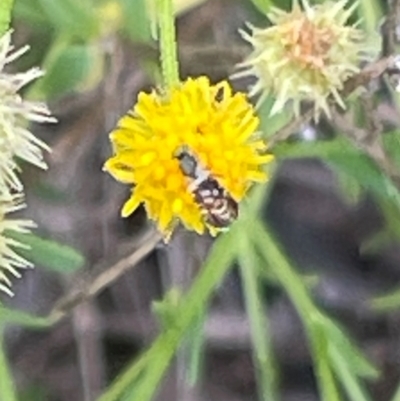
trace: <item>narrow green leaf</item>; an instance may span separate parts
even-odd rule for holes
[[[270,269],[288,294],[303,320],[306,321],[308,316],[317,310],[302,280],[290,263],[285,255],[280,249],[271,233],[258,221],[254,220],[251,224],[252,228],[249,233],[256,248],[264,258]]]
[[[11,372],[7,358],[4,345],[4,334],[2,328],[0,328],[0,399],[6,401],[17,401],[16,389],[15,388]]]
[[[28,313],[19,310],[11,309],[5,307],[0,304],[0,327],[9,324],[13,324],[24,327],[37,328],[45,328],[51,326],[52,321],[46,318],[32,315]]]
[[[259,265],[264,262],[258,259],[255,251],[249,239],[246,235],[241,235],[237,242],[239,246],[239,260],[241,276],[243,284],[247,315],[249,319],[251,331],[253,347],[253,359],[255,363],[257,380],[257,384],[259,388],[259,398],[264,401],[273,401],[278,399],[277,384],[277,368],[273,353],[268,321],[266,315],[267,311],[263,304],[260,288]]]
[[[154,362],[157,355],[156,354],[160,348],[159,343],[153,342],[152,347],[139,358],[129,365],[121,375],[119,375],[107,389],[106,392],[96,401],[105,401],[120,400],[121,397],[128,399],[127,392],[131,393],[135,390],[133,386],[136,381],[142,376],[145,371],[146,366],[152,361]],[[137,398],[131,397],[131,400]]]
[[[307,332],[312,349],[312,353],[315,367],[315,374],[319,384],[320,393],[323,401],[338,401],[340,400],[332,372],[330,368],[326,349],[327,349],[326,339],[314,323],[313,316],[319,316],[319,313],[312,300],[302,280],[292,267],[283,253],[279,248],[269,231],[263,227],[259,221],[254,221],[252,227],[252,239],[259,252],[263,256],[269,267],[274,273],[281,285],[289,295],[302,320]]]
[[[334,170],[339,170],[343,173],[351,176],[365,189],[371,190],[376,196],[386,199],[400,207],[400,195],[399,191],[393,183],[378,167],[375,163],[360,150],[355,148],[347,139],[341,137],[336,139],[327,141],[321,141],[314,143],[293,143],[277,146],[274,150],[275,154],[283,159],[290,158],[319,157],[332,166]]]
[[[329,352],[331,359],[333,368],[336,375],[343,385],[346,391],[348,396],[351,401],[372,401],[371,397],[368,395],[363,386],[361,386],[357,378],[354,373],[349,367],[348,363],[346,361],[346,355],[344,355],[342,350],[338,349],[335,345],[331,344],[329,346]]]
[[[325,335],[329,340],[330,344],[334,345],[335,349],[340,350],[341,355],[344,355],[346,363],[355,376],[374,379],[379,378],[379,372],[372,364],[351,341],[347,335],[342,330],[338,322],[336,322],[324,316],[320,321],[321,328],[325,331]]]
[[[269,231],[263,227],[259,221],[253,221],[251,232],[252,240],[274,274],[291,299],[299,314],[307,331],[312,347],[314,361],[317,371],[317,377],[320,381],[320,389],[326,399],[336,401],[338,397],[332,375],[333,363],[335,363],[335,372],[338,376],[337,369],[338,364],[344,365],[342,361],[347,360],[346,369],[352,369],[352,374],[370,377],[376,377],[376,370],[355,349],[339,329],[335,329],[335,325],[318,310],[301,279],[292,267],[278,247]],[[343,377],[339,377],[347,389],[353,395],[359,391],[356,378],[347,378],[346,384]],[[348,355],[343,353],[348,351]],[[367,398],[361,400],[367,401]]]
[[[396,289],[388,294],[374,298],[370,303],[371,307],[375,310],[379,312],[386,312],[399,309],[400,307],[400,289]]]
[[[362,242],[361,247],[360,245],[359,251],[361,255],[375,255],[379,253],[383,249],[393,244],[393,233],[385,227],[384,227]]]
[[[318,319],[314,320],[311,319],[308,325],[308,332],[311,344],[311,350],[313,358],[315,374],[318,384],[319,390],[321,395],[322,401],[340,401],[340,398],[335,380],[330,364],[328,353],[328,342],[324,332],[321,330]]]
[[[384,214],[386,225],[384,229],[385,233],[386,239],[394,238],[400,238],[400,218],[398,212],[400,208],[400,193],[397,187],[383,171],[368,157],[358,149],[345,138],[338,138],[332,141],[325,141],[316,143],[315,149],[311,150],[309,144],[304,145],[300,144],[299,149],[295,149],[296,145],[292,144],[287,147],[282,147],[283,155],[288,151],[288,155],[294,155],[297,157],[302,154],[316,157],[320,157],[330,165],[342,181],[346,175],[354,184],[347,193],[354,194],[354,188],[358,192],[361,188],[369,190],[374,195],[380,209]],[[395,164],[400,168],[400,131],[394,131],[383,134],[382,138],[386,151]],[[378,241],[384,239],[382,232],[373,240],[377,246]],[[381,241],[381,245],[388,243]]]
[[[11,15],[14,2],[14,0],[1,0],[0,3],[0,39],[4,34],[10,27]]]
[[[85,262],[84,256],[70,246],[63,245],[51,240],[41,238],[33,234],[24,234],[12,232],[7,232],[7,236],[8,236],[20,242],[25,245],[29,246],[29,249],[19,248],[18,253],[28,260],[38,266],[46,269],[63,273],[71,273],[83,267]]]
[[[205,350],[205,339],[204,326],[207,316],[207,308],[208,304],[205,304],[203,310],[199,314],[192,325],[186,337],[186,342],[184,350],[189,353],[189,360],[188,365],[189,367],[187,376],[189,384],[193,386],[197,383],[202,372],[203,371]]]
[[[375,35],[376,41],[378,41],[378,36],[376,33],[376,28],[379,24],[382,19],[383,15],[383,10],[380,2],[375,0],[360,0],[359,4],[360,10],[361,21],[363,26],[370,37]],[[379,46],[379,41],[376,45]]]

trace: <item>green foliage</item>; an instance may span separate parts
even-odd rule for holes
[[[370,35],[376,35],[376,28],[379,24],[379,22],[383,16],[382,7],[382,3],[381,5],[378,1],[362,0],[360,2],[360,9],[361,21],[366,31]]]
[[[175,319],[175,311],[177,306],[178,306],[181,299],[182,295],[178,289],[174,288],[168,291],[162,300],[153,302],[152,309],[156,315],[162,327],[168,327],[168,325],[172,324]]]
[[[260,272],[262,268],[260,261],[252,248],[252,244],[247,235],[237,239],[239,250],[238,260],[240,264],[240,269],[244,290],[246,306],[246,310],[250,323],[253,346],[253,359],[255,364],[256,370],[257,383],[259,387],[259,399],[265,401],[278,399],[277,368],[274,358],[266,310],[260,289]]]
[[[38,0],[38,3],[42,11],[46,16],[48,21],[53,27],[57,31],[63,34],[67,34],[72,37],[85,41],[98,33],[98,26],[93,9],[94,3],[90,0],[83,1],[79,0]]]
[[[48,96],[54,98],[84,87],[91,86],[91,82],[98,83],[101,77],[103,60],[100,54],[96,51],[95,47],[91,47],[87,45],[73,44],[62,41],[57,46],[52,48],[52,52],[46,61],[45,65],[48,71],[44,78],[37,85],[36,90],[44,93]]]
[[[29,1],[23,0],[16,0],[14,8],[14,15],[19,19],[30,25],[37,27],[38,30],[45,29],[50,25],[45,13],[42,10],[38,0],[33,0]]]
[[[274,357],[268,318],[268,307],[260,288],[263,279],[280,286],[291,300],[302,322],[312,358],[321,399],[325,401],[371,401],[363,381],[377,379],[379,372],[363,354],[342,327],[314,302],[310,287],[280,247],[269,227],[260,222],[258,213],[266,188],[259,188],[242,207],[241,216],[228,233],[218,238],[200,272],[186,294],[171,290],[162,301],[155,303],[154,310],[162,324],[160,334],[138,358],[131,361],[123,372],[108,387],[98,401],[136,400],[149,401],[153,398],[174,357],[182,350],[188,350],[189,364],[188,380],[192,383],[200,377],[204,344],[203,324],[207,316],[209,302],[215,289],[235,263],[239,263],[247,315],[251,331],[253,357],[260,401],[278,400],[278,367]],[[29,25],[38,27],[36,34],[43,38],[49,35],[49,46],[41,50],[41,63],[48,73],[31,92],[51,98],[62,96],[69,92],[87,89],[99,83],[103,77],[105,58],[101,44],[104,26],[100,17],[100,7],[106,3],[92,0],[17,0],[14,15]],[[334,140],[313,142],[287,142],[273,148],[278,161],[299,158],[319,158],[329,165],[339,178],[342,189],[349,199],[356,200],[365,190],[372,194],[386,218],[385,229],[364,245],[363,252],[375,252],[400,236],[400,193],[394,182],[361,150],[343,136],[337,136]],[[13,235],[14,239],[31,246],[29,250],[20,250],[22,255],[42,267],[65,274],[73,272],[83,267],[85,258],[72,248],[32,235]],[[146,17],[146,0],[121,0],[114,2],[122,9],[122,22],[117,22],[112,32],[123,31],[134,42],[150,42],[150,21]],[[53,322],[46,318],[37,317],[21,311],[6,308],[0,305],[0,328],[10,324],[39,329],[49,327]],[[273,135],[293,117],[287,113],[269,116],[273,99],[266,99],[259,112],[263,134],[267,138]],[[5,353],[2,346],[3,335],[0,339],[0,400],[16,401],[14,386]],[[372,307],[381,312],[400,308],[400,289],[371,301]],[[361,1],[362,10],[368,32],[374,30],[381,10],[377,2]],[[400,169],[400,132],[392,132],[384,135],[385,148]],[[0,31],[8,26],[9,15],[5,0],[0,2]],[[251,0],[264,15],[273,4],[268,0]],[[400,388],[392,400],[400,401]]]
[[[400,401],[400,384],[392,399],[390,400],[393,401]]]
[[[266,14],[273,4],[273,2],[269,0],[251,0],[254,5],[261,13]]]
[[[83,256],[73,248],[48,239],[44,239],[32,234],[25,234],[10,232],[8,236],[29,247],[28,249],[21,248],[18,250],[19,254],[39,266],[49,270],[64,273],[71,273],[83,267],[85,260]]]
[[[45,69],[46,75],[31,88],[31,96],[38,97],[56,98],[71,92],[91,89],[100,83],[105,74],[104,67],[107,55],[103,40],[105,36],[121,31],[125,32],[133,42],[150,42],[150,21],[146,14],[147,6],[145,0],[136,0],[132,3],[128,0],[103,1],[87,0],[16,0],[15,13],[16,19],[20,20],[35,28],[35,32],[38,36],[37,40],[49,45],[41,49],[40,60],[34,61]]]
[[[18,325],[24,327],[36,328],[37,329],[44,328],[49,326],[53,323],[49,319],[36,316],[30,314],[22,311],[5,307],[0,304],[0,327],[11,324]]]
[[[204,324],[207,317],[207,311],[204,307],[203,313],[199,313],[198,317],[194,321],[186,337],[183,351],[188,354],[187,359],[188,372],[186,376],[189,384],[193,386],[198,383],[201,377],[204,362],[205,342]]]
[[[123,12],[124,24],[126,28],[128,34],[130,38],[134,41],[138,41],[149,42],[151,37],[150,20],[147,14],[147,9],[146,0],[136,0],[135,7],[132,7],[132,2],[129,0],[121,0],[121,4]]]
[[[375,298],[375,299],[371,300],[371,307],[376,310],[382,312],[386,312],[390,311],[397,310],[400,308],[400,289],[397,289],[387,294]]]
[[[0,3],[0,38],[9,28],[9,26],[11,18],[11,13],[14,1],[15,0],[2,0]]]
[[[276,156],[283,159],[300,158],[320,158],[334,168],[334,171],[338,170],[354,179],[360,186],[373,192],[379,196],[384,196],[391,199],[395,196],[396,203],[400,201],[400,196],[397,189],[386,175],[363,152],[355,147],[350,141],[343,137],[335,138],[337,139],[315,142],[301,142],[285,143],[274,149]]]
[[[377,377],[377,372],[369,362],[336,326],[336,323],[316,307],[303,282],[284,255],[277,246],[273,238],[256,220],[253,224],[252,236],[255,245],[289,296],[297,310],[303,322],[311,347],[317,381],[324,400],[340,400],[337,390],[336,378],[340,369],[346,369],[346,383],[343,382],[344,377],[339,376],[340,381],[344,384],[349,399],[355,401],[367,399],[354,397],[365,392],[358,381],[358,377]]]
[[[10,401],[17,401],[17,398],[15,389],[10,369],[7,358],[5,354],[4,343],[4,335],[2,327],[0,325],[0,399]]]
[[[168,319],[163,319],[163,331],[139,360],[134,363],[112,384],[98,401],[114,401],[131,388],[135,398],[145,401],[151,400],[172,358],[184,341],[196,319],[203,314],[207,298],[237,257],[241,265],[241,271],[244,283],[246,302],[253,338],[254,356],[260,388],[260,399],[277,399],[276,388],[276,378],[270,373],[276,371],[273,361],[273,355],[265,322],[265,317],[258,287],[257,271],[267,268],[271,270],[291,299],[303,322],[310,344],[320,390],[324,400],[341,400],[338,389],[338,380],[342,383],[351,401],[365,401],[369,399],[360,382],[359,378],[376,378],[378,374],[376,370],[331,318],[318,309],[301,278],[295,271],[266,229],[255,219],[250,210],[243,210],[244,215],[232,228],[229,233],[219,238],[202,270],[189,291],[176,306],[174,317],[168,312]]]

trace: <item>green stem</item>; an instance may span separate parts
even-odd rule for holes
[[[252,247],[251,239],[240,232],[237,241],[239,252],[240,271],[244,290],[246,310],[250,325],[253,347],[253,357],[256,368],[257,384],[259,388],[259,399],[265,401],[271,401],[278,400],[277,381],[277,368],[273,354],[271,334],[269,324],[260,289],[259,272],[257,268],[257,256]]]
[[[11,18],[11,16],[14,0],[1,0],[0,3],[0,37],[9,29]]]
[[[159,0],[158,14],[160,31],[160,42],[161,64],[164,83],[165,87],[171,87],[177,85],[179,82],[177,51],[176,32],[173,7],[172,0]]]
[[[10,401],[17,401],[17,397],[14,384],[12,377],[11,371],[6,354],[5,350],[4,339],[4,333],[3,328],[4,327],[0,326],[0,399]]]

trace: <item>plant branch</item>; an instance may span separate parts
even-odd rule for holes
[[[77,280],[76,285],[65,295],[58,300],[49,315],[49,319],[53,322],[58,321],[71,312],[76,306],[93,297],[119,278],[126,272],[134,267],[155,248],[162,238],[161,233],[153,231],[145,234],[140,243],[128,256],[124,257],[111,266],[95,266],[89,275]]]

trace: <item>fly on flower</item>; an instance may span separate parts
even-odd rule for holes
[[[273,160],[273,156],[266,151],[267,145],[255,134],[260,123],[254,109],[244,93],[234,93],[226,80],[212,85],[207,77],[189,78],[163,92],[155,90],[151,93],[140,93],[134,109],[121,119],[111,135],[114,154],[105,164],[105,169],[118,180],[132,186],[132,193],[122,208],[122,216],[130,216],[140,204],[144,204],[148,216],[154,221],[167,239],[178,221],[188,229],[202,234],[207,230],[214,235],[226,228],[238,215],[238,205],[254,182],[263,182],[268,178],[262,166]]]
[[[220,185],[216,178],[214,178],[208,170],[204,168],[199,160],[187,146],[182,146],[176,153],[176,157],[180,163],[180,168],[182,172],[189,180],[189,185],[188,189],[194,196],[195,200],[199,205],[205,220],[210,226],[220,229],[228,227],[238,217],[238,204],[231,196],[227,190]]]

